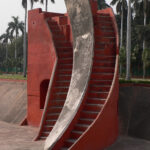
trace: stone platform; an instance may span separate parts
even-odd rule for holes
[[[44,144],[44,142],[43,141],[39,141],[37,142],[33,141],[33,140],[37,133],[37,128],[26,127],[22,127],[18,125],[13,125],[15,124],[8,123],[1,121],[0,122],[0,150],[43,150]]]

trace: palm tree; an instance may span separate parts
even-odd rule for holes
[[[145,29],[147,25],[147,16],[149,12],[150,4],[150,0],[133,0],[134,6],[135,9],[138,14],[141,14],[142,13],[144,17],[143,24]],[[143,55],[145,55],[145,50],[147,49],[146,46],[146,41],[145,36],[147,35],[143,36]],[[145,75],[146,73],[145,70],[146,72],[145,68],[145,64],[143,60],[143,78],[145,78]]]
[[[27,0],[22,0],[22,5],[25,10],[25,16],[24,21],[25,19],[24,23],[25,21],[24,26],[24,30],[23,45],[23,74],[25,78],[26,76],[27,62],[27,41],[26,32],[27,18]],[[31,8],[33,8],[33,4],[31,1]]]
[[[105,0],[98,0],[98,9],[104,9],[108,7],[110,7],[106,2]]]
[[[21,20],[21,22],[19,21],[19,17],[13,17],[15,16],[12,17],[13,21],[9,22],[8,25],[7,32],[10,33],[11,36],[15,35],[15,61],[17,61],[17,40],[19,35],[19,31],[21,31],[23,35],[24,31],[24,24]],[[17,67],[15,66],[16,74],[17,72]]]
[[[125,64],[126,60],[126,56],[125,47],[121,47],[119,53],[120,59],[119,60],[120,64],[119,68],[120,66],[120,76],[122,76],[122,71],[123,67]]]
[[[19,35],[19,31],[21,31],[23,35],[24,31],[24,24],[21,20],[21,22],[19,21],[19,17],[13,17],[15,16],[12,17],[13,21],[9,22],[8,25],[7,32],[10,33],[11,36],[15,35],[15,60],[17,57],[17,44],[16,46],[17,39]]]
[[[7,32],[3,34],[0,36],[0,42],[1,40],[3,45],[4,44],[6,52],[6,56],[4,57],[6,57],[5,61],[7,64],[8,58],[8,45],[9,39],[12,44],[12,41],[13,37]],[[6,68],[6,69],[8,73],[8,65]]]
[[[47,13],[48,9],[48,0],[45,0],[45,10]],[[55,0],[51,0],[52,3],[55,3]],[[44,0],[39,1],[42,3],[44,3]]]
[[[123,26],[124,22],[123,24],[124,16],[124,12],[127,8],[127,1],[125,0],[112,0],[112,2],[110,4],[114,6],[115,4],[116,6],[116,10],[117,14],[121,15],[121,21],[120,36],[120,49],[123,45]]]
[[[6,62],[8,58],[8,51],[7,46],[9,41],[9,39],[12,44],[12,39],[13,39],[12,35],[11,35],[7,32],[3,34],[0,36],[0,42],[1,40],[4,45],[6,50]]]
[[[150,49],[145,49],[143,53],[142,54],[143,67],[144,75],[144,79],[146,75],[146,67],[150,65]]]
[[[26,34],[27,36],[26,32],[27,20],[27,3],[28,5],[27,0],[22,0],[22,5],[25,11],[25,15],[24,20],[25,24],[24,22],[24,35],[23,50],[23,61],[24,59],[23,67],[23,71],[24,77],[26,77],[27,63],[27,38]],[[34,2],[38,2],[38,0],[30,0],[31,5],[31,9],[33,9],[33,6]]]
[[[131,0],[128,0],[128,10],[127,25],[127,36],[126,43],[127,41],[126,48],[126,80],[130,80],[130,74],[131,60]]]

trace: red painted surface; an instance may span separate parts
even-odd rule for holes
[[[90,149],[96,150],[100,150],[105,148],[113,143],[116,139],[118,135],[118,115],[117,106],[119,90],[118,73],[118,51],[119,53],[118,45],[119,41],[118,40],[118,35],[116,23],[112,10],[108,8],[109,9],[102,10],[97,12],[97,18],[94,23],[95,23],[95,27],[99,24],[101,25],[104,20],[102,20],[102,18],[98,18],[102,15],[103,17],[106,16],[111,17],[111,22],[113,25],[113,32],[108,34],[102,34],[102,32],[96,32],[96,31],[100,29],[95,30],[95,39],[97,39],[99,36],[104,37],[104,36],[111,37],[115,36],[115,41],[116,41],[113,47],[106,48],[107,44],[105,44],[105,52],[100,55],[110,56],[108,55],[115,56],[115,64],[113,64],[111,60],[111,65],[109,64],[108,66],[114,65],[114,69],[113,78],[105,75],[105,78],[99,76],[99,78],[103,79],[112,80],[112,83],[109,92],[106,97],[102,95],[99,97],[106,98],[106,100],[102,109],[96,117],[95,116],[91,116],[91,118],[95,118],[93,122],[92,122],[91,126],[89,126],[77,141],[77,142],[72,145],[71,149],[74,150],[81,150],[79,149],[88,150],[92,150]],[[106,26],[111,27],[108,22],[108,25],[104,24]],[[103,88],[103,91],[107,91],[109,90]],[[97,52],[95,50],[95,57],[96,57]],[[106,63],[102,65],[106,67]],[[98,90],[93,88],[92,88],[92,90]],[[97,98],[100,96],[96,94]],[[105,20],[106,22],[107,18],[108,17],[106,17]],[[96,41],[95,45],[95,47],[97,43]],[[110,61],[110,60],[106,59],[108,61]],[[96,107],[94,110],[96,111]],[[106,72],[106,71],[107,70],[103,71]],[[99,104],[96,102],[95,102],[95,103]],[[92,74],[91,77],[92,79]],[[96,95],[91,95],[94,96]]]
[[[117,106],[119,90],[118,75],[118,58],[119,51],[118,47],[119,41],[117,27],[114,15],[110,8],[101,11],[97,11],[97,5],[95,1],[91,2],[93,14],[95,36],[95,45],[92,71],[87,90],[83,101],[74,119],[64,134],[56,144],[53,149],[56,150],[61,148],[65,148],[73,150],[101,150],[112,144],[116,139],[118,135],[118,117]],[[49,134],[58,118],[64,104],[68,90],[71,76],[73,59],[72,39],[72,35],[70,27],[70,22],[67,15],[62,15],[50,13],[43,13],[39,10],[35,10],[29,12],[29,53],[28,60],[29,58],[28,67],[28,113],[27,120],[29,125],[38,126],[40,122],[43,111],[39,108],[44,108],[45,95],[49,78],[51,80],[52,72],[54,71],[54,75],[52,82],[49,99],[45,107],[38,135],[36,139],[45,139]],[[56,70],[53,69],[56,64]]]
[[[113,143],[116,139],[118,135],[118,111],[117,107],[118,103],[119,88],[118,75],[118,63],[119,59],[118,55],[119,51],[118,47],[119,41],[117,27],[113,12],[110,8],[104,10],[98,11],[95,15],[95,11],[93,7],[96,4],[92,5],[92,9],[94,11],[93,15],[94,20],[95,32],[95,48],[94,52],[95,54],[93,60],[93,67],[91,75],[91,78],[89,82],[89,86],[83,101],[74,119],[67,130],[53,148],[53,150],[62,149],[60,148],[75,150],[101,150],[107,147]],[[110,30],[110,32],[106,31]]]
[[[55,123],[63,106],[67,93],[70,82],[72,70],[73,57],[72,38],[72,34],[70,26],[70,22],[68,18],[67,14],[63,14],[49,13],[43,12],[39,9],[35,10],[29,11],[29,34],[28,61],[28,107],[27,124],[34,126],[40,126],[38,134],[37,139],[45,137],[46,138],[48,134],[47,133],[51,131],[52,127]],[[48,101],[45,101],[47,92],[48,84],[51,79],[51,83],[50,94]],[[55,75],[52,79],[52,72]],[[48,120],[49,124],[46,124]]]
[[[28,32],[29,30],[28,39],[29,43],[28,44],[28,77],[27,84],[28,102],[27,121],[29,125],[35,126],[39,126],[43,110],[41,106],[39,105],[44,105],[45,98],[41,96],[43,96],[43,92],[45,94],[47,89],[44,87],[41,91],[40,87],[43,81],[48,80],[51,78],[52,71],[56,60],[55,48],[54,47],[50,31],[46,22],[46,19],[50,16],[55,14],[48,14],[50,13],[43,14],[41,10],[40,9],[36,9],[36,10],[29,11],[29,21]]]
[[[64,16],[60,16],[50,17],[48,21],[47,22],[53,38],[55,47],[56,48],[56,52],[58,56],[58,59],[56,67],[56,72],[55,70],[54,76],[51,87],[50,92],[49,100],[47,101],[44,109],[44,113],[42,119],[42,120],[38,134],[38,135],[35,140],[42,139],[46,139],[56,122],[63,107],[68,91],[70,83],[71,75],[72,72],[73,56],[72,40],[71,36],[72,34],[70,26],[70,21],[68,20],[68,16],[65,14]]]

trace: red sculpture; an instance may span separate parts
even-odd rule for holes
[[[61,148],[75,150],[100,150],[112,144],[118,136],[118,114],[117,110],[118,92],[118,61],[119,57],[118,40],[118,34],[116,22],[112,9],[108,8],[103,10],[97,10],[97,2],[91,2],[92,13],[93,18],[90,18],[90,13],[89,16],[89,20],[93,19],[93,23],[89,24],[93,29],[87,28],[80,32],[73,27],[76,25],[76,18],[78,20],[81,16],[69,14],[69,18],[67,14],[47,13],[43,12],[39,9],[33,10],[29,12],[29,29],[28,76],[28,107],[27,124],[34,126],[39,126],[39,132],[36,140],[41,139],[45,140],[47,137],[45,149],[52,149],[57,150]],[[82,19],[88,20],[86,17]],[[74,20],[75,25],[72,24]],[[84,49],[83,53],[81,49]]]

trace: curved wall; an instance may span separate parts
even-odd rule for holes
[[[150,112],[150,87],[146,86],[148,85],[144,85],[136,84],[138,85],[128,84],[122,84],[120,85],[119,100],[119,110],[120,128],[120,134],[122,135],[126,135],[133,136],[138,138],[142,138],[148,140],[150,140],[150,118],[149,120]]]

